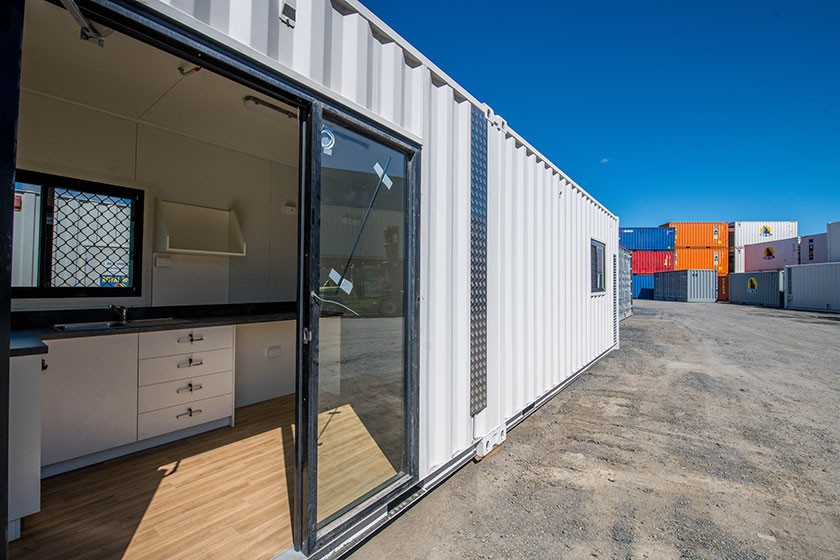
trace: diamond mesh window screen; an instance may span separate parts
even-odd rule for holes
[[[123,296],[128,294],[139,295],[141,286],[142,252],[144,194],[142,190],[24,170],[16,170],[16,187],[27,195],[32,224],[21,222],[21,227],[15,230],[18,253],[31,256],[20,268],[26,268],[33,280],[14,288],[16,297],[75,297],[105,293],[100,290]]]
[[[131,287],[132,200],[128,199],[73,190],[56,189],[54,202],[51,276],[50,285],[54,287]]]

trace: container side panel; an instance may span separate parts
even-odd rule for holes
[[[730,289],[729,302],[734,303],[757,305],[768,307],[783,307],[784,277],[784,271],[766,271],[764,272],[752,272],[729,274]]]
[[[741,221],[730,224],[733,234],[733,245],[736,247],[743,247],[747,245],[793,238],[798,236],[798,222],[794,221],[769,221]]]
[[[786,266],[799,264],[799,238],[789,238],[748,245],[744,246],[744,262],[745,272],[776,270],[782,270]]]
[[[840,312],[840,262],[832,263],[790,266],[785,269],[785,274],[789,276],[785,282],[785,291],[786,307],[792,309],[832,312]]]

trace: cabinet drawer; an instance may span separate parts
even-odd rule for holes
[[[231,393],[233,388],[233,375],[231,371],[208,375],[192,377],[176,381],[151,385],[140,387],[138,399],[138,413],[144,413],[160,409],[215,397]]]
[[[139,334],[139,358],[149,358],[224,348],[233,348],[234,326],[214,327],[171,330],[158,332],[144,333]]]
[[[196,401],[188,404],[175,406],[149,412],[138,415],[138,439],[141,440],[198,425],[233,415],[232,394],[228,394],[212,398]]]
[[[197,376],[233,370],[233,352],[231,348],[218,350],[200,351],[191,353],[139,360],[139,385],[142,386],[179,380]]]

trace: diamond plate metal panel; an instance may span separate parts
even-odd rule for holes
[[[471,332],[470,413],[473,417],[487,407],[487,209],[487,121],[482,111],[473,105],[471,119]]]

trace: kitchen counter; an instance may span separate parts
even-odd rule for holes
[[[177,329],[246,324],[296,320],[295,302],[280,303],[260,305],[252,304],[221,306],[154,308],[134,308],[130,310],[130,320],[160,317],[175,317],[178,322],[129,325],[125,327],[115,327],[107,329],[60,331],[51,326],[64,323],[106,321],[114,319],[112,315],[101,318],[102,310],[73,313],[78,318],[68,321],[66,310],[53,313],[41,312],[18,319],[18,326],[13,326],[10,339],[10,356],[14,357],[49,353],[45,341],[59,339],[75,338],[161,331]],[[33,324],[39,321],[46,324],[39,325]]]

